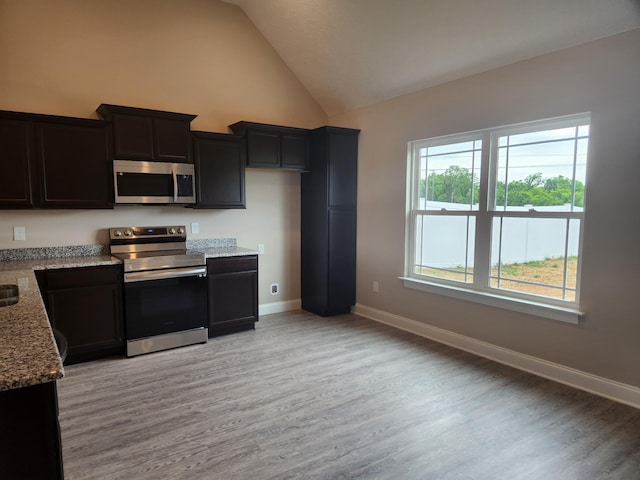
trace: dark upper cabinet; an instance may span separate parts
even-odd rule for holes
[[[246,144],[246,152],[247,166],[254,168],[266,168],[307,171],[309,159],[309,130],[305,129],[249,122],[241,121],[229,126],[234,133],[243,137]]]
[[[280,168],[281,164],[280,143],[280,135],[276,132],[247,129],[246,134],[247,160],[247,165],[251,167],[262,168]]]
[[[181,163],[192,163],[191,146],[190,122],[197,116],[193,115],[105,104],[101,104],[97,110],[102,117],[111,122],[113,133],[113,153],[115,159],[157,161]]]
[[[258,320],[258,260],[256,255],[246,255],[248,256],[223,257],[207,259],[207,269],[209,316],[208,328],[210,337],[254,328],[255,324]]]
[[[7,120],[0,118],[0,167],[2,171],[0,178],[0,206],[7,208],[26,208],[34,206],[32,191],[32,182],[37,189],[37,177],[35,171],[37,164],[35,160],[35,131],[31,122]]]
[[[114,144],[113,147],[114,157],[120,159],[128,159],[153,160],[153,121],[150,117],[114,114],[110,119],[112,120],[113,140]]]
[[[311,132],[311,158],[310,171],[301,177],[301,285],[302,309],[324,316],[347,313],[355,302],[357,165],[358,130],[333,127],[322,127]]]
[[[0,112],[0,164],[4,174],[0,178],[0,208],[113,208],[113,177],[107,123],[103,121],[11,112]]]
[[[51,324],[65,336],[68,342],[68,354],[66,364],[71,364],[124,352],[122,292],[122,265],[108,265],[103,266],[37,271],[36,275]]]
[[[299,133],[286,131],[282,133],[280,146],[281,152],[281,165],[283,169],[290,169],[303,170],[307,169],[309,161],[309,143],[308,132]]]
[[[196,194],[197,202],[193,208],[246,208],[245,179],[245,162],[244,145],[241,137],[233,135],[197,131],[192,133],[194,140],[194,157],[196,172]]]
[[[195,116],[189,115],[181,115],[177,118],[162,118],[164,117],[153,118],[153,142],[155,155],[155,159],[162,161],[173,162],[191,162],[191,146],[190,123]]]
[[[109,159],[106,129],[101,123],[97,125],[89,124],[72,125],[52,124],[36,124],[36,131],[39,144],[40,178],[41,190],[40,205],[57,208],[107,208],[112,206],[112,167]]]

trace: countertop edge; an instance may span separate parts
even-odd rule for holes
[[[212,248],[198,249],[197,250],[205,254],[205,259],[212,258],[228,257],[241,256],[257,255],[260,253],[256,250],[235,246],[233,247],[216,247]]]
[[[0,392],[55,381],[64,376],[64,369],[45,307],[42,299],[33,267],[19,270],[0,271],[0,283],[10,283],[19,285],[20,292],[18,303],[0,308]]]
[[[39,288],[35,272],[41,270],[79,268],[122,264],[120,260],[109,255],[25,259],[4,261],[0,263],[0,283],[16,284],[19,288],[19,300],[17,304],[0,308],[0,392],[55,381],[64,377],[64,369],[49,320]]]

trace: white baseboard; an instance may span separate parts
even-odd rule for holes
[[[266,315],[301,309],[301,298],[292,300],[276,302],[261,304],[259,306],[259,316]]]
[[[495,361],[554,381],[598,395],[640,409],[640,388],[611,380],[521,353],[413,320],[360,304],[356,304],[353,309],[353,313],[393,327],[419,335],[433,340]]]

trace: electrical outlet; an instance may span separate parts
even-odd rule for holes
[[[277,283],[271,284],[270,291],[271,295],[277,295],[279,292],[279,284]]]
[[[13,230],[14,241],[25,241],[26,239],[26,227],[14,227]]]
[[[197,222],[192,222],[191,225],[191,232],[192,234],[196,234],[200,232],[199,223]]]
[[[258,252],[259,254],[263,254],[265,253],[265,249],[264,244],[258,244]]]
[[[373,281],[372,286],[372,291],[376,293],[380,292],[379,291],[379,282],[377,281]]]

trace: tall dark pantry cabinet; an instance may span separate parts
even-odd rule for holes
[[[357,168],[358,137],[359,130],[327,126],[311,131],[311,154],[309,171],[301,175],[301,292],[303,309],[322,316],[327,316],[349,312],[355,300],[356,232]]]

